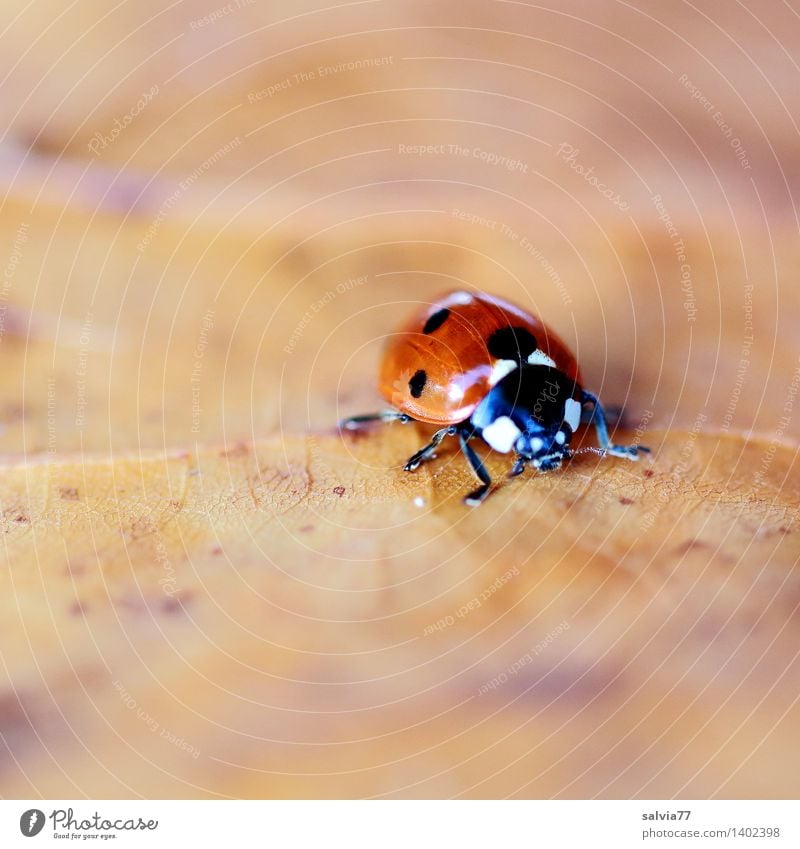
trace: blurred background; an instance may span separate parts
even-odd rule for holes
[[[711,2],[660,8],[615,2],[360,2],[347,4],[210,2],[124,4],[111,10],[86,1],[65,6],[41,1],[9,6],[1,50],[4,303],[36,315],[27,347],[7,338],[3,451],[44,451],[42,371],[54,379],[58,450],[159,448],[197,438],[245,437],[277,428],[328,427],[338,415],[337,402],[351,412],[376,406],[372,377],[381,342],[409,303],[458,285],[491,290],[539,311],[579,350],[590,383],[612,403],[626,403],[635,418],[649,409],[655,426],[690,425],[702,408],[712,425],[769,431],[780,413],[770,399],[783,397],[785,369],[796,368],[797,171],[797,10],[782,1],[750,6]],[[197,343],[205,341],[201,383],[192,380]],[[78,395],[85,414],[79,434],[73,426]],[[750,336],[758,339],[743,366],[742,347]],[[291,397],[280,391],[282,375],[291,378]]]
[[[0,349],[3,359],[0,450],[9,465],[47,458],[131,458],[329,430],[338,418],[378,407],[375,374],[383,338],[415,304],[456,286],[491,291],[541,314],[578,351],[588,386],[647,430],[760,437],[793,452],[800,426],[790,414],[798,386],[798,150],[800,9],[795,2],[656,4],[610,0],[539,3],[510,0],[358,0],[349,3],[194,0],[118,4],[7,0],[0,32]],[[273,725],[244,696],[269,701],[275,693],[249,676],[262,659],[255,643],[232,657],[249,658],[239,678],[218,658],[204,668],[195,631],[169,635],[175,654],[165,661],[161,629],[121,621],[117,612],[107,625],[49,624],[41,646],[62,644],[81,680],[63,680],[64,699],[48,700],[33,728],[78,722],[87,686],[101,713],[68,744],[65,729],[38,750],[11,694],[6,709],[14,745],[4,767],[6,793],[204,795],[565,795],[778,794],[790,791],[789,768],[738,770],[751,755],[775,758],[788,737],[768,746],[755,730],[730,759],[703,772],[705,760],[661,770],[674,718],[703,694],[703,675],[680,690],[685,670],[724,667],[725,656],[704,654],[727,619],[713,618],[691,657],[666,668],[665,703],[636,705],[636,717],[654,717],[635,743],[626,736],[632,716],[594,698],[623,669],[638,693],[633,654],[650,634],[634,631],[611,669],[571,668],[543,696],[577,719],[568,739],[548,726],[538,767],[515,772],[514,721],[466,723],[479,751],[495,746],[496,760],[476,766],[469,746],[447,757],[434,753],[437,736],[391,737],[402,713],[352,715],[363,707],[299,689],[280,692],[287,725]],[[108,516],[108,550],[89,542],[81,549],[83,569],[119,577],[131,562]],[[757,701],[731,707],[724,728],[712,724],[728,692],[704,704],[690,733],[711,735],[713,754]],[[752,661],[796,614],[796,545],[784,557],[782,612]],[[378,776],[345,743],[364,728],[367,738],[390,737]],[[48,659],[32,650],[11,681],[37,705],[45,697],[34,668]],[[179,745],[155,746],[156,735],[124,705],[130,696],[149,718],[203,753],[198,760]],[[573,747],[611,716],[618,746],[605,764],[601,738],[584,744],[586,760],[573,760]],[[331,643],[321,632],[312,636],[299,678],[336,677],[313,652]],[[244,728],[259,738],[288,734],[247,767],[220,766],[250,755]],[[224,607],[229,618],[246,608],[249,629],[265,624],[243,585]],[[477,569],[492,563],[503,573],[519,559],[496,559],[490,535],[471,549]],[[428,654],[385,656],[364,675],[411,669]],[[543,639],[564,621],[584,654],[580,617],[555,607]],[[679,617],[665,633],[661,660],[701,619]],[[165,543],[180,568],[202,571],[185,537]],[[120,737],[138,751],[153,747],[124,781]],[[770,707],[770,729],[782,722],[797,696],[797,685]],[[58,764],[80,764],[73,782],[54,778],[47,759],[63,744]],[[348,716],[345,725],[315,725],[309,715],[321,704]],[[354,557],[393,574],[390,555],[364,546]],[[406,559],[433,569],[441,552],[423,549]],[[349,645],[354,656],[381,642],[369,631]],[[503,671],[520,650],[484,669],[478,685]],[[214,643],[227,626],[222,616],[199,630]],[[310,744],[341,746],[342,756],[308,754]],[[270,637],[286,653],[294,624]],[[419,707],[418,723],[433,719],[438,701]],[[783,680],[792,655],[758,689]],[[379,698],[411,698],[396,681]],[[410,588],[397,604],[412,610],[421,599]],[[148,691],[151,674],[179,689]],[[24,562],[43,563],[31,538]],[[604,546],[600,533],[576,562]],[[204,720],[186,731],[188,713]],[[779,524],[795,521],[784,505]],[[65,665],[54,647],[53,668]]]

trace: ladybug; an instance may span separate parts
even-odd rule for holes
[[[478,436],[495,451],[515,454],[515,463],[508,477],[519,475],[528,464],[542,473],[558,468],[564,459],[576,453],[568,447],[581,422],[594,424],[601,453],[636,460],[640,452],[650,451],[642,445],[621,446],[610,442],[605,413],[597,397],[584,389],[577,361],[562,340],[539,319],[511,303],[484,293],[455,290],[425,307],[389,340],[380,368],[379,389],[392,410],[342,420],[340,427],[353,430],[370,421],[418,421],[440,426],[429,442],[406,461],[404,470],[413,471],[430,458],[446,436],[458,436],[462,452],[482,484],[463,500],[472,507],[482,502],[491,489],[492,479],[469,441]]]

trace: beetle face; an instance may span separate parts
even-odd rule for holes
[[[536,365],[517,368],[501,380],[477,407],[470,420],[477,433],[495,450],[502,453],[515,452],[535,465],[546,464],[553,458],[559,458],[566,454],[571,437],[580,424],[581,404],[577,399],[579,390],[575,383],[563,373],[549,366]]]
[[[571,435],[568,431],[560,428],[547,430],[543,429],[538,433],[532,433],[528,432],[521,434],[514,446],[516,453],[521,457],[531,462],[534,467],[538,467],[542,463],[546,464],[552,460],[561,458],[567,454]]]

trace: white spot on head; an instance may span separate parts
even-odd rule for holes
[[[564,417],[563,421],[564,421],[568,424],[573,432],[576,432],[580,424],[582,405],[578,402],[570,398],[565,402]]]
[[[540,349],[537,349],[530,354],[527,359],[528,364],[533,365],[545,365],[551,367],[555,367],[555,362]]]
[[[565,435],[563,431],[560,431],[556,434],[555,439],[556,443],[560,445],[564,445],[566,440]]]
[[[482,434],[483,439],[495,450],[501,453],[507,453],[511,450],[520,434],[520,431],[511,419],[506,416],[500,416],[487,427],[483,429]]]
[[[542,438],[536,437],[531,440],[531,449],[535,452],[539,452],[542,448],[544,444]]]
[[[503,378],[511,372],[517,367],[517,362],[509,359],[503,359],[497,361],[493,367],[489,380],[490,386],[494,386]]]

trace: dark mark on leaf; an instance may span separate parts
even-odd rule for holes
[[[710,544],[699,538],[694,538],[685,541],[677,546],[675,550],[677,554],[686,554],[693,550],[711,548]]]
[[[238,442],[232,447],[221,452],[220,451],[220,456],[227,457],[239,457],[249,455],[249,448],[244,442]]]
[[[185,594],[168,597],[162,604],[162,609],[165,613],[172,614],[183,612],[191,598],[189,594],[183,593]]]

